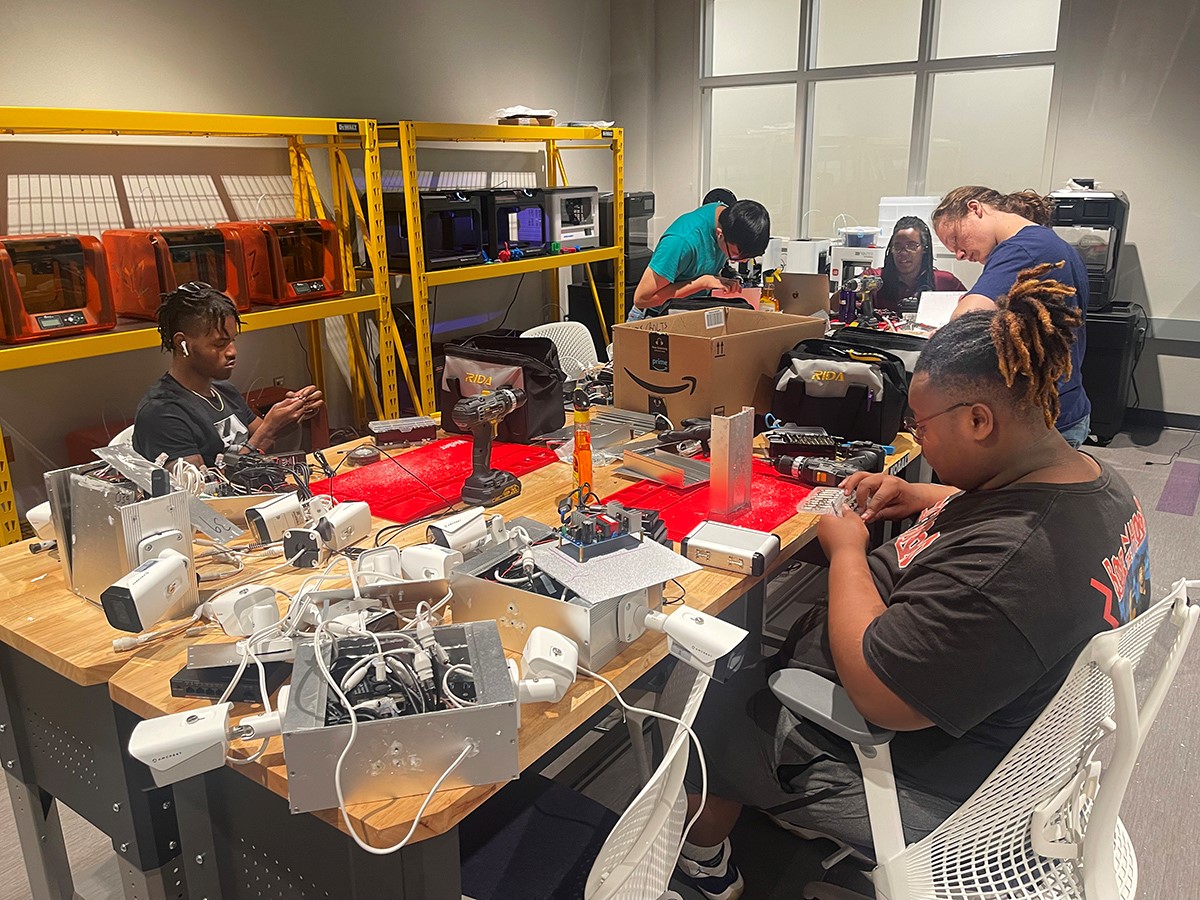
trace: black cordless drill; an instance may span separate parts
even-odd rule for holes
[[[842,445],[842,451],[845,455],[838,459],[807,457],[780,456],[771,461],[776,471],[809,485],[835,487],[850,475],[860,471],[883,472],[886,458],[889,448],[869,442],[861,441]]]
[[[453,422],[461,429],[470,430],[473,436],[472,472],[463,485],[461,497],[464,502],[471,505],[489,507],[520,495],[522,485],[513,473],[491,468],[491,449],[497,423],[526,402],[527,396],[524,390],[512,387],[503,387],[491,393],[459,400],[452,409]]]

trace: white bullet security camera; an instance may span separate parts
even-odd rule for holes
[[[308,514],[302,502],[294,493],[287,493],[247,508],[245,515],[247,523],[254,535],[257,542],[264,544],[281,540],[288,529],[304,527],[308,521]]]
[[[420,544],[407,547],[400,551],[402,576],[408,580],[422,580],[447,579],[454,568],[464,562],[463,554],[457,550],[434,544]]]
[[[633,642],[647,629],[663,632],[668,636],[668,650],[672,655],[715,680],[723,682],[742,665],[749,640],[749,632],[726,621],[685,606],[667,614],[654,610],[635,600],[629,600],[618,609],[618,630],[623,642]]]
[[[317,519],[315,528],[330,551],[339,551],[351,546],[366,537],[371,531],[372,520],[370,508],[367,503],[360,501],[350,501],[337,504]]]
[[[164,549],[159,556],[148,559],[102,592],[101,603],[109,623],[113,628],[133,633],[142,632],[167,616],[184,612],[183,606],[190,594],[192,575],[188,558],[175,550]]]
[[[228,636],[247,637],[262,629],[279,621],[280,616],[274,588],[265,585],[247,584],[223,591],[212,598],[207,604],[209,616],[217,622]]]
[[[428,542],[458,551],[465,556],[485,544],[488,539],[487,521],[482,507],[472,507],[427,526]]]
[[[687,607],[681,607],[668,615],[655,611],[648,611],[646,622],[647,627],[665,632],[668,637],[668,649],[671,654],[717,681],[724,681],[742,665],[748,643],[749,632],[728,622]]]
[[[557,702],[563,698],[576,678],[578,661],[578,646],[569,638],[553,630],[538,626],[531,631],[522,653],[519,680],[514,677],[520,703],[547,702]],[[516,665],[510,664],[510,671]]]

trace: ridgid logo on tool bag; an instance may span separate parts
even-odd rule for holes
[[[845,377],[844,372],[832,370],[814,371],[811,375],[811,380],[816,381],[844,381]]]
[[[490,387],[493,381],[492,376],[480,373],[466,373],[464,377],[466,382]]]

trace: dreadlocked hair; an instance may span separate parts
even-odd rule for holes
[[[1075,289],[1042,277],[1063,262],[1022,270],[1010,292],[997,300],[997,309],[968,312],[939,329],[929,340],[916,364],[915,373],[925,373],[931,382],[967,395],[981,390],[1018,408],[1040,411],[1048,427],[1054,427],[1060,409],[1056,383],[1072,371],[1070,350],[1083,315],[1064,301]]]
[[[1066,304],[1063,299],[1075,295],[1076,289],[1056,281],[1042,279],[1050,270],[1064,267],[1064,260],[1057,263],[1045,263],[1019,272],[1017,281],[1007,295],[1000,297],[989,330],[998,358],[1000,375],[1010,389],[1021,379],[1022,399],[1040,406],[1048,426],[1053,426],[1057,420],[1060,407],[1056,383],[1072,374],[1070,349],[1075,339],[1075,330],[1083,320],[1079,310]]]
[[[173,337],[177,333],[192,333],[198,329],[202,331],[224,331],[225,319],[232,317],[240,331],[241,321],[234,303],[230,297],[215,288],[200,282],[191,282],[180,286],[174,291],[163,294],[157,313],[158,329],[163,351],[174,351]]]

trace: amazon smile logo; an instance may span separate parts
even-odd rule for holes
[[[645,380],[632,373],[628,368],[624,368],[625,374],[638,385],[648,392],[659,394],[674,394],[686,390],[689,395],[693,394],[697,385],[697,379],[692,376],[680,376],[684,384],[664,387]]]

